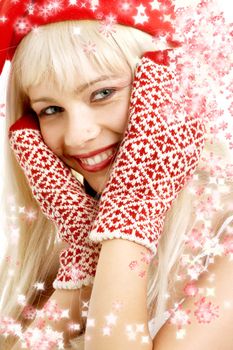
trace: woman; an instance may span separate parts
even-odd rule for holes
[[[46,325],[50,324],[54,331],[64,332],[64,340],[67,346],[69,340],[85,330],[85,319],[81,313],[81,299],[86,300],[91,296],[84,349],[129,348],[129,341],[133,341],[134,349],[164,347],[168,349],[175,340],[174,331],[169,331],[170,327],[168,322],[155,338],[156,324],[151,339],[145,322],[157,316],[157,329],[164,319],[164,311],[183,299],[188,293],[184,291],[190,276],[186,275],[181,282],[175,280],[181,254],[190,252],[196,256],[198,264],[206,260],[196,249],[191,249],[188,233],[201,229],[204,221],[195,218],[196,196],[190,191],[190,187],[199,188],[209,183],[208,172],[199,168],[193,180],[173,200],[172,206],[166,215],[164,227],[162,219],[152,227],[158,232],[163,231],[156,251],[158,236],[143,237],[142,241],[136,239],[107,239],[100,244],[94,243],[99,236],[98,227],[106,228],[101,221],[113,200],[115,205],[111,210],[111,220],[116,207],[113,184],[122,156],[122,152],[129,143],[122,143],[126,138],[128,142],[134,131],[126,133],[128,122],[136,114],[129,105],[132,91],[139,91],[132,85],[137,57],[141,57],[146,51],[154,51],[155,47],[150,35],[133,28],[116,25],[117,31],[104,40],[96,21],[66,22],[47,25],[34,32],[30,32],[18,46],[13,62],[8,91],[7,128],[11,127],[10,142],[22,169],[17,164],[13,155],[9,152],[9,166],[8,179],[15,187],[16,199],[20,205],[38,207],[37,219],[31,223],[20,221],[21,231],[15,254],[20,267],[12,277],[4,304],[4,314],[22,322],[25,327],[32,323],[21,337],[29,348],[40,348],[32,329],[42,330],[44,346],[47,340]],[[68,180],[63,183],[64,175],[58,183],[70,210],[74,209],[71,219],[75,239],[71,242],[66,233],[71,230],[63,208],[46,198],[42,198],[44,193],[33,178],[31,170],[39,157],[39,152],[20,159],[24,151],[16,138],[23,129],[21,115],[30,123],[29,129],[41,132],[48,154],[53,157],[50,163],[43,159],[46,169],[42,174],[61,174],[58,169],[63,171]],[[231,193],[227,196],[223,191],[220,198],[224,208],[220,216],[211,217],[210,232],[219,233],[229,224]],[[109,161],[98,170],[92,163],[103,159],[92,159],[87,153],[111,145],[119,153],[115,159],[108,153]],[[65,172],[61,162],[85,178],[85,191],[91,195],[86,196],[79,184]],[[49,301],[43,312],[32,321],[25,310],[30,304],[40,308]],[[217,274],[218,269],[224,277],[230,262],[223,258],[213,271]],[[55,231],[60,232],[60,237],[68,243],[59,258],[60,246],[56,245]],[[94,52],[85,52],[87,42],[96,44]],[[193,328],[188,337],[195,339],[195,321],[190,318]],[[35,290],[35,283],[44,282],[45,290]],[[26,303],[17,303],[18,294],[25,296]],[[69,309],[69,317],[64,317],[60,309]],[[57,347],[59,339],[51,331],[48,336],[55,339]],[[144,226],[146,236],[150,230],[148,221]],[[206,200],[208,193],[203,192],[200,202]],[[191,297],[183,302],[190,309]],[[131,193],[129,197],[135,202],[137,193]],[[202,347],[207,332],[203,327]],[[124,163],[127,182],[129,168]],[[128,326],[126,334],[121,334],[123,326]],[[121,182],[120,193],[127,194]],[[83,256],[79,249],[80,245],[86,250]],[[103,80],[91,85],[101,75]],[[146,214],[154,220],[153,214],[149,210]],[[167,301],[163,295],[170,292],[170,297]],[[120,226],[121,232],[126,228],[125,222]],[[183,341],[181,346],[187,346],[189,339]],[[85,214],[81,217],[74,214],[79,211]],[[221,321],[230,315],[221,314]],[[229,331],[224,338],[229,343]],[[76,88],[88,83],[85,89]],[[129,190],[137,188],[137,181]],[[112,192],[111,202],[106,196]],[[119,217],[115,216],[115,226],[119,221]],[[51,208],[62,209],[52,213]],[[147,253],[149,248],[156,256]],[[88,287],[94,280],[94,288]],[[20,127],[15,120],[21,120]],[[76,270],[74,260],[79,264]],[[131,182],[136,180],[131,174]],[[224,278],[220,285],[225,286]],[[134,82],[142,81],[138,77]],[[138,181],[142,183],[142,174]],[[75,197],[68,198],[67,193]],[[19,342],[14,348],[20,348]],[[128,209],[124,202],[123,209]],[[4,349],[11,345],[4,344]],[[200,279],[198,283],[206,284]]]

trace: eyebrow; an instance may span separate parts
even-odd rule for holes
[[[114,79],[118,78],[114,75],[112,76],[106,75],[104,75],[88,83],[85,83],[79,86],[75,91],[76,93],[80,93],[82,92],[89,87],[99,82],[109,80],[107,79],[116,78]],[[38,102],[43,102],[41,101],[47,102],[51,102],[49,101],[56,102],[57,102],[56,99],[48,97],[39,97],[41,98],[31,100],[31,104]]]

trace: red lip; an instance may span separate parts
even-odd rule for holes
[[[91,172],[97,172],[102,170],[112,163],[113,162],[116,156],[117,152],[116,152],[110,156],[106,159],[100,163],[96,165],[90,165],[82,163],[81,162],[79,159],[76,159],[76,160],[81,167],[86,171]]]
[[[78,158],[89,158],[94,156],[105,151],[118,145],[119,143],[118,141],[117,143],[104,147],[95,151],[83,154],[78,155],[74,155],[71,157]]]

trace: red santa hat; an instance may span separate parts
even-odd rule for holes
[[[172,25],[172,18],[174,18],[174,7],[171,0],[74,0],[30,0],[26,1],[16,0],[1,0],[0,6],[0,75],[6,60],[11,60],[18,45],[25,35],[39,26],[55,22],[70,20],[98,20],[109,25],[120,24],[133,27],[155,36],[165,35],[168,42],[175,43],[172,39],[172,35],[174,32]]]

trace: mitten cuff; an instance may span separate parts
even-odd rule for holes
[[[56,289],[69,289],[71,290],[78,289],[84,286],[92,285],[94,282],[94,276],[87,276],[86,278],[78,281],[71,281],[73,280],[67,281],[63,281],[56,279],[53,283],[53,288]]]
[[[131,241],[143,246],[149,249],[152,254],[156,255],[157,249],[157,241],[159,240],[155,240],[155,242],[151,242],[147,237],[143,237],[143,238],[136,235],[123,233],[121,230],[115,230],[111,231],[107,229],[103,232],[99,233],[97,229],[93,229],[88,237],[94,242],[101,242],[105,240],[114,239],[122,239]]]

